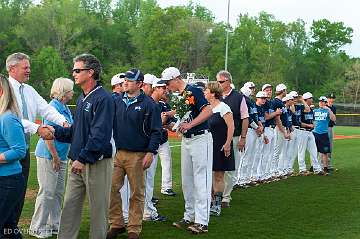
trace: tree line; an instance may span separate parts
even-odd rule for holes
[[[301,92],[310,91],[316,95],[332,92],[337,94],[339,101],[346,103],[358,102],[360,86],[360,60],[347,55],[342,47],[351,43],[353,29],[345,26],[343,22],[331,22],[326,19],[313,21],[309,31],[301,18],[289,23],[284,23],[268,13],[262,11],[257,17],[246,14],[240,14],[236,25],[232,27],[222,22],[216,22],[213,13],[203,6],[191,2],[185,6],[162,8],[153,0],[44,0],[35,3],[30,0],[0,0],[0,69],[5,74],[5,60],[7,55],[20,51],[31,55],[32,73],[30,83],[47,99],[53,79],[62,76],[71,77],[72,59],[75,55],[86,52],[96,55],[102,63],[104,72],[102,81],[106,87],[110,87],[110,80],[113,75],[133,67],[139,67],[143,72],[159,75],[163,69],[169,66],[176,66],[183,72],[193,72],[208,76],[210,80],[214,79],[217,72],[224,68],[226,34],[229,30],[229,47],[228,70],[232,73],[235,85],[238,89],[245,81],[252,81],[259,86],[265,83],[286,83],[290,88]]]

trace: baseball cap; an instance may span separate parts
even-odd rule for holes
[[[293,100],[294,98],[289,94],[288,94],[284,97],[283,97],[282,101],[285,102],[289,100]]]
[[[259,91],[258,93],[257,91],[256,98],[267,98],[267,93],[263,91]]]
[[[262,86],[262,90],[263,92],[266,88],[271,87],[272,89],[272,85],[268,84],[265,84]]]
[[[129,70],[125,73],[125,78],[130,81],[142,81],[144,80],[144,76],[142,72],[138,69],[134,68]]]
[[[276,87],[276,92],[280,92],[287,89],[285,85],[283,84],[278,84]]]
[[[117,84],[120,84],[124,82],[125,75],[124,73],[121,73],[114,75],[111,80],[111,86],[113,86]]]
[[[254,88],[255,86],[256,85],[252,82],[246,82],[244,85],[244,87],[249,88]]]
[[[303,98],[304,100],[308,99],[313,98],[313,95],[309,92],[307,92],[303,94]]]
[[[156,76],[151,74],[146,74],[144,75],[144,79],[143,83],[150,84],[152,85],[153,84],[158,80]]]
[[[324,96],[321,96],[319,99],[319,101],[326,102],[329,100]]]
[[[157,87],[166,86],[166,84],[165,83],[161,83],[162,80],[160,79],[155,78],[157,79],[152,83],[152,87],[154,88]]]
[[[178,69],[174,67],[169,67],[167,68],[163,71],[161,75],[161,79],[164,81],[168,81],[173,79],[179,76],[180,76],[180,72],[179,69]]]
[[[327,95],[327,98],[336,99],[336,97],[334,93],[331,93]]]
[[[288,94],[294,98],[299,96],[297,92],[296,91],[292,91]]]
[[[249,97],[250,96],[252,92],[251,89],[243,86],[240,90],[245,96]]]

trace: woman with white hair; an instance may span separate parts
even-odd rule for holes
[[[54,140],[44,140],[40,138],[36,146],[35,155],[37,159],[37,174],[39,189],[35,205],[35,209],[30,226],[30,234],[38,238],[47,238],[52,236],[52,234],[57,234],[59,227],[62,200],[65,187],[65,175],[67,163],[67,157],[70,145],[71,144],[64,143]],[[74,82],[72,80],[65,78],[57,78],[53,83],[51,90],[50,96],[52,99],[50,103],[58,112],[64,116],[69,124],[73,123],[72,113],[66,104],[72,99]],[[55,123],[44,120],[43,124],[52,125]]]
[[[21,198],[20,196],[24,188],[25,183],[20,162],[21,159],[25,157],[26,151],[26,147],[24,131],[22,124],[19,118],[21,117],[14,93],[7,78],[0,74],[0,216],[0,238],[21,238],[21,234],[16,224],[16,211],[14,210]]]

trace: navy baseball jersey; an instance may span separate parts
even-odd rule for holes
[[[185,89],[187,96],[188,94],[189,99],[188,99],[191,112],[190,114],[190,118],[187,120],[190,122],[194,119],[200,114],[204,107],[205,107],[209,104],[204,95],[202,91],[198,88],[187,84]],[[208,128],[208,123],[209,122],[205,121],[200,124],[192,128],[185,133],[186,135],[190,135],[202,130],[207,130]]]
[[[265,113],[272,114],[274,111],[272,104],[272,101],[271,100],[267,100],[263,107],[264,107],[264,109]],[[268,120],[266,120],[265,125],[265,127],[275,126],[275,122],[273,117],[272,119]]]
[[[286,108],[284,104],[281,99],[275,98],[274,99],[272,103],[273,103],[273,108],[275,112],[277,109],[281,109],[282,113],[281,113],[280,117],[282,124],[284,127],[288,127],[288,113]]]

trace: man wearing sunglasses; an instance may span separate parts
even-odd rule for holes
[[[245,99],[242,94],[235,90],[231,87],[232,81],[232,77],[230,72],[222,70],[217,73],[216,79],[220,84],[223,90],[223,94],[222,99],[230,108],[233,113],[234,122],[235,128],[233,139],[233,148],[235,159],[235,170],[225,172],[224,179],[225,186],[224,189],[222,203],[222,207],[225,208],[230,206],[231,196],[230,196],[234,186],[237,181],[237,171],[239,170],[240,162],[240,155],[244,150],[245,146],[249,120],[248,108]]]
[[[57,140],[64,142],[71,143],[69,154],[71,161],[71,166],[68,177],[63,209],[60,220],[59,239],[75,239],[78,235],[81,223],[81,214],[85,196],[86,196],[89,203],[90,211],[90,234],[88,238],[94,239],[105,238],[107,230],[108,211],[112,169],[112,147],[110,141],[112,133],[114,113],[114,104],[112,96],[100,85],[101,65],[98,59],[94,56],[90,54],[82,54],[74,57],[73,75],[76,85],[80,86],[82,90],[82,94],[78,98],[75,111],[74,124],[69,128],[55,127],[55,131],[54,135]]]

